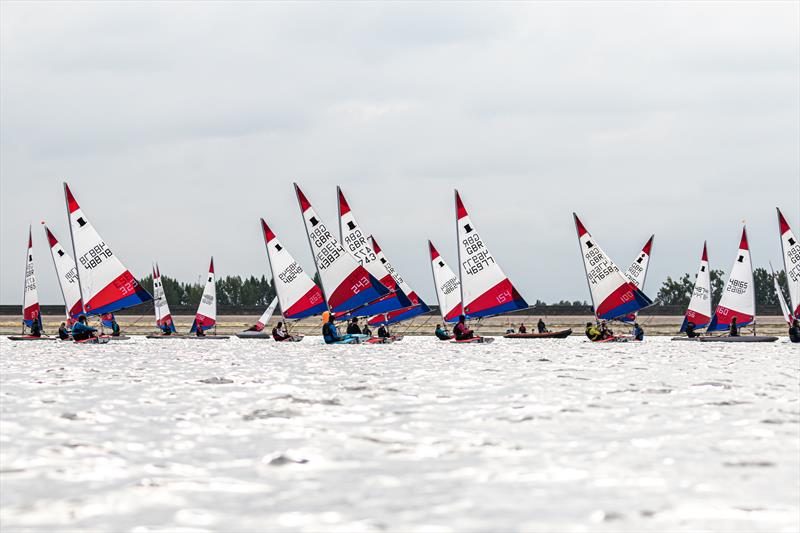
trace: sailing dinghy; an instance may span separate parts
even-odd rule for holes
[[[794,318],[800,319],[800,244],[780,210],[776,208],[779,222],[779,229],[784,265],[789,291],[789,302],[791,305],[791,313]]]
[[[731,324],[735,318],[739,328],[753,324],[754,335],[744,336],[707,336],[699,337],[699,341],[710,342],[773,342],[779,339],[773,336],[755,336],[755,305],[756,299],[752,265],[747,236],[746,227],[743,227],[739,248],[732,268],[716,310],[706,332],[725,331],[730,330]]]
[[[619,269],[593,238],[577,215],[573,213],[583,263],[595,315],[598,320],[612,320],[634,314],[641,309],[652,304],[652,300],[648,297],[631,281],[621,273]],[[625,336],[614,336],[594,342],[624,342],[633,338]]]
[[[26,258],[23,299],[23,307],[22,334],[8,337],[11,341],[22,341],[53,340],[53,338],[41,335],[37,336],[25,334],[25,329],[34,327],[34,322],[38,325],[40,333],[43,333],[43,328],[34,267],[32,237],[32,231],[29,225],[29,235]]]
[[[265,329],[275,310],[279,302],[278,298],[275,297],[255,324],[246,330],[236,334],[237,337],[247,339],[273,339],[272,333]],[[294,342],[298,342],[303,339],[303,335],[292,335],[284,341]]]
[[[467,211],[457,190],[455,190],[455,207],[458,248],[459,275],[461,299],[465,318],[481,318],[499,315],[528,308],[527,303],[501,269],[478,232]],[[455,340],[450,342],[483,342],[482,337],[476,337],[475,339]]]
[[[77,269],[74,260],[67,252],[47,225],[43,223],[43,227],[50,247],[51,254],[65,306],[66,323],[71,326],[83,312],[83,308],[77,276]]]
[[[78,274],[77,280],[86,317],[108,314],[152,300],[152,296],[144,289],[97,232],[77,202],[67,183],[64,183],[65,199],[68,215],[71,239]],[[102,341],[88,339],[86,344],[98,343]],[[128,337],[120,336],[111,338],[122,340]]]
[[[710,270],[706,242],[704,242],[701,258],[692,295],[679,332],[683,333],[687,331],[687,327],[689,323],[694,324],[695,331],[706,328],[710,323],[712,312],[711,290],[710,283]],[[672,338],[672,340],[693,340],[698,337],[677,336]]]
[[[279,240],[262,217],[261,225],[268,261],[273,278],[273,282],[284,320],[296,320],[321,314],[327,311],[327,306],[322,291],[313,281]],[[302,340],[303,335],[292,335],[290,341]]]
[[[204,332],[212,328],[216,331],[217,304],[216,293],[214,262],[212,257],[210,261],[209,269],[206,282],[190,332],[195,335],[186,336],[187,338],[194,339],[222,340],[230,338],[226,335],[197,335],[198,331]]]
[[[184,338],[184,335],[178,335],[176,329],[173,319],[171,315],[159,267],[157,263],[153,265],[153,281],[155,325],[162,333],[146,335],[147,339],[161,339]]]
[[[645,244],[636,258],[624,273],[625,277],[643,293],[650,261],[654,235],[652,235]],[[620,321],[631,323],[635,322],[637,317],[637,313],[633,313],[619,318]]]

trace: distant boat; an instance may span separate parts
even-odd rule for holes
[[[190,330],[195,336],[187,338],[208,339],[226,339],[230,337],[223,335],[214,335],[196,336],[198,328],[204,332],[212,328],[216,328],[217,308],[217,303],[215,281],[214,261],[212,256],[210,263],[207,278],[198,308],[192,325]]]
[[[800,318],[800,244],[780,210],[776,208],[779,222],[779,229],[784,265],[789,291],[789,300],[794,318]]]
[[[639,290],[644,291],[645,284],[653,245],[654,235],[651,235],[633,262],[624,273],[625,277],[636,286]],[[635,322],[637,314],[633,313],[619,319],[626,322]]]
[[[458,321],[460,315],[463,314],[462,307],[460,289],[460,282],[458,277],[440,255],[433,243],[429,240],[428,242],[431,262],[432,272],[440,313],[445,323],[454,323]]]
[[[504,273],[487,247],[483,239],[477,231],[463,203],[458,191],[455,191],[456,225],[457,232],[460,287],[464,315],[468,318],[480,318],[499,315],[514,311],[529,308],[528,304]]]
[[[636,285],[621,273],[619,269],[592,237],[577,215],[573,213],[579,244],[595,315],[599,320],[612,320],[632,314],[654,303]]]
[[[689,304],[680,329],[681,333],[685,332],[690,322],[694,324],[695,330],[699,330],[707,327],[710,323],[712,312],[712,305],[710,279],[710,270],[706,242],[704,242],[703,249],[694,287]]]
[[[358,309],[376,301],[390,292],[373,276],[351,255],[345,250],[323,222],[297,184],[295,183],[295,189],[310,247],[330,312],[337,314],[346,314],[353,315]]]
[[[25,327],[31,329],[35,322],[39,327],[40,333],[43,333],[43,326],[41,318],[41,312],[38,295],[37,284],[34,267],[32,236],[32,231],[29,225],[29,236],[26,254],[25,276],[24,281],[23,303],[22,330],[21,335],[17,336],[8,336],[10,340],[16,341],[39,340],[52,340],[52,337],[25,335]]]
[[[787,324],[791,326],[793,322],[794,318],[785,298],[779,283],[778,278],[770,261],[770,269],[775,291],[777,295],[782,315]]]
[[[86,315],[102,315],[138,305],[152,299],[151,295],[144,289],[99,235],[78,204],[68,185],[64,183],[65,197],[70,228],[71,239],[77,267],[79,288]]]
[[[65,305],[65,311],[67,323],[71,325],[80,315],[84,313],[79,287],[77,269],[74,260],[64,248],[46,224],[43,227],[48,240],[53,261],[62,295]]]
[[[745,337],[717,337],[711,336],[698,338],[703,341],[748,342],[771,342],[777,340],[777,337],[755,337],[755,307],[756,297],[752,265],[747,236],[746,227],[743,227],[738,251],[719,303],[706,332],[723,331],[729,331],[734,317],[737,322],[737,327],[741,328],[753,324],[754,328],[754,335]]]
[[[153,267],[154,312],[155,312],[156,325],[160,331],[164,331],[165,325],[172,334],[176,333],[176,328],[170,310],[158,264],[156,263]]]

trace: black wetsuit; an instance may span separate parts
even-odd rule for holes
[[[789,337],[791,342],[796,343],[800,343],[800,326],[795,325],[789,328]]]

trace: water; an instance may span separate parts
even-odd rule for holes
[[[0,342],[2,366],[0,446],[0,524],[5,532],[73,528],[122,531],[276,530],[281,531],[630,531],[653,530],[797,531],[800,526],[800,350],[783,339],[776,344],[746,345],[679,343],[656,337],[640,344],[594,345],[576,337],[561,341],[498,341],[490,345],[459,346],[411,337],[393,345],[325,347],[311,337],[298,344],[236,339],[216,342],[135,340],[100,346]]]

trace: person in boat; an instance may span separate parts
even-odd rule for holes
[[[525,323],[521,323],[519,326],[518,331],[520,334],[524,334],[527,333],[527,329],[524,324]]]
[[[538,333],[542,334],[547,332],[547,330],[545,322],[540,318],[537,324]]]
[[[362,334],[362,331],[358,324],[358,317],[353,317],[349,323],[346,330],[346,334],[352,335],[356,334],[358,335]]]
[[[789,337],[791,342],[796,343],[800,343],[800,322],[798,319],[794,319],[790,328],[789,329]]]
[[[381,324],[378,329],[377,332],[377,336],[380,338],[389,338],[392,336],[391,335],[388,330],[384,324]]]
[[[205,332],[201,324],[197,323],[196,323],[196,329],[195,333],[197,337],[206,337]]]
[[[79,341],[88,339],[96,336],[97,329],[89,326],[87,323],[87,319],[85,315],[80,315],[77,322],[73,325],[72,330],[72,336],[75,341]]]
[[[435,336],[440,340],[450,340],[451,338],[441,324],[437,324],[435,331]]]
[[[40,319],[38,313],[35,313],[33,317],[32,322],[30,328],[30,336],[35,337],[41,337],[42,331]]]
[[[453,329],[453,332],[456,340],[465,340],[474,338],[474,332],[467,328],[464,315],[460,315],[457,323]]]
[[[637,323],[639,322],[634,322],[633,332],[634,338],[634,339],[638,341],[642,341],[644,337],[644,331],[642,327]]]
[[[290,336],[284,327],[283,322],[278,322],[276,326],[272,330],[272,336],[274,340],[279,342],[286,341],[291,339],[291,334]]]
[[[364,327],[361,330],[362,335],[371,336],[371,331],[369,328],[368,323],[365,323]]]
[[[686,326],[686,334],[688,338],[694,338],[699,336],[697,332],[695,331],[696,325],[692,322],[688,322]]]
[[[344,337],[340,336],[338,329],[334,323],[334,316],[331,312],[328,317],[328,321],[323,325],[322,332],[323,338],[326,344],[332,344],[344,340]]]
[[[601,336],[601,339],[607,339],[614,336],[614,334],[612,330],[608,327],[606,321],[602,321],[599,328]]]
[[[117,337],[120,336],[120,328],[114,316],[111,320],[111,327],[112,331],[111,336]]]
[[[161,330],[163,335],[168,336],[172,334],[171,322],[169,322],[169,324],[166,320],[160,327]]]
[[[734,317],[731,319],[729,335],[731,337],[736,337],[740,336],[738,324],[738,321],[736,317]]]
[[[591,322],[586,322],[586,328],[585,333],[588,338],[592,341],[596,341],[601,339],[601,334],[600,330],[596,326],[596,325]]]
[[[60,340],[68,340],[70,337],[70,333],[65,322],[62,322],[58,329],[58,335]]]

